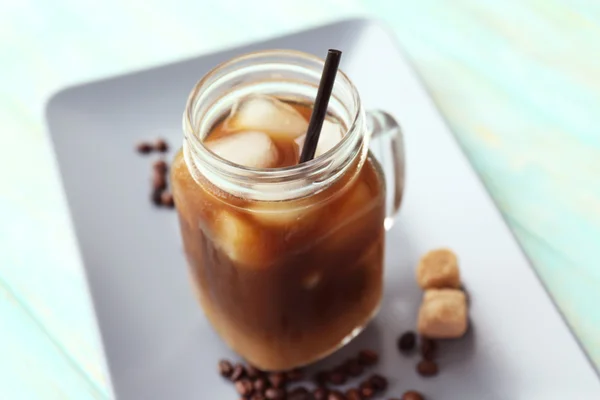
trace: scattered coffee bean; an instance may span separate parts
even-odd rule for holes
[[[265,393],[265,398],[271,400],[281,400],[285,399],[285,392],[282,388],[273,387],[268,389],[267,389]]]
[[[362,397],[359,390],[355,388],[353,388],[346,391],[346,399],[349,400],[362,400]]]
[[[275,388],[282,388],[285,386],[286,382],[286,378],[284,374],[280,372],[275,372],[268,375],[268,379],[271,385]]]
[[[174,203],[171,195],[161,193],[167,189],[167,176],[168,166],[167,162],[161,159],[154,162],[153,166],[152,185],[151,202],[157,206],[164,206],[170,208],[174,208]],[[136,149],[139,153],[146,154],[156,151],[161,152],[166,152],[168,149],[168,143],[163,139],[158,139],[155,143],[145,142],[141,142],[136,145]]]
[[[234,381],[234,382],[239,380],[244,377],[245,373],[245,370],[243,366],[243,365],[239,364],[239,363],[234,366],[233,371],[230,377],[230,380]]]
[[[254,393],[250,398],[250,400],[266,400],[266,399],[263,394],[259,393]],[[242,400],[244,399],[239,399]]]
[[[294,369],[286,373],[286,377],[288,382],[298,382],[303,380],[304,378],[304,372],[300,369]]]
[[[235,382],[235,387],[237,391],[240,395],[248,397],[252,394],[254,390],[252,382],[248,379],[246,377]]]
[[[166,188],[167,184],[166,176],[164,174],[155,172],[153,175],[152,182],[152,186],[154,190],[163,190]]]
[[[174,200],[173,196],[170,192],[166,191],[164,191],[161,195],[161,205],[170,208],[174,207]],[[252,378],[250,375],[248,377]],[[256,376],[257,375],[253,376],[256,377]]]
[[[155,142],[154,147],[154,149],[160,152],[165,152],[168,150],[168,146],[167,142],[163,139],[159,139]]]
[[[262,376],[262,371],[261,371],[257,368],[251,365],[247,365],[245,369],[247,377],[251,379],[252,380],[254,380]],[[170,198],[172,203],[172,195],[169,193]],[[167,193],[169,192],[164,192]]]
[[[151,152],[152,152],[153,148],[152,144],[151,144],[147,142],[141,142],[137,144],[136,149],[140,154],[147,154]]]
[[[315,399],[316,400],[327,400],[329,393],[328,389],[324,387],[318,387],[313,391],[313,395]]]
[[[368,349],[360,351],[358,358],[359,363],[364,366],[371,366],[375,365],[378,361],[379,357],[377,353],[375,351]]]
[[[269,384],[265,378],[261,377],[259,377],[253,382],[253,386],[256,392],[263,393],[264,393],[269,386]]]
[[[346,398],[343,393],[334,390],[330,392],[327,398],[327,400],[346,400]]]
[[[403,394],[402,400],[425,400],[422,394],[416,391],[408,391]]]
[[[425,377],[429,377],[437,375],[438,371],[438,367],[436,363],[430,360],[421,360],[417,365],[417,371],[421,376]]]
[[[382,392],[386,390],[388,385],[388,383],[387,379],[380,375],[376,374],[370,377],[368,381],[376,392]]]
[[[401,336],[398,340],[398,346],[399,350],[406,353],[414,349],[416,342],[416,336],[414,332],[408,331],[401,335]]]
[[[366,380],[364,381],[359,384],[359,388],[368,387],[368,388],[372,388],[372,385],[370,381],[368,380]]]
[[[329,374],[325,371],[321,371],[317,373],[314,378],[315,381],[318,386],[325,386],[328,380],[328,376]]]
[[[372,385],[369,381],[366,381],[361,383],[359,387],[360,393],[364,400],[365,399],[369,399],[373,397],[375,393],[375,391]]]
[[[347,376],[346,375],[343,371],[339,370],[335,370],[329,374],[328,378],[328,382],[334,385],[340,385],[344,384],[347,380]]]
[[[162,204],[162,194],[163,190],[161,189],[153,189],[151,195],[151,200],[153,204],[157,206],[161,206]]]
[[[344,369],[347,374],[352,377],[357,377],[361,375],[363,373],[364,369],[360,364],[358,360],[356,359],[348,359],[344,364]]]
[[[309,393],[308,389],[307,389],[304,387],[297,387],[293,389],[288,393],[291,394],[304,394]]]
[[[420,350],[422,358],[426,360],[433,360],[435,357],[436,349],[437,347],[436,342],[430,339],[425,337],[421,337]]]
[[[167,163],[163,160],[158,160],[153,163],[153,170],[158,173],[162,174],[166,174],[168,167]]]
[[[345,375],[347,375],[346,368],[346,363],[339,365],[333,368],[332,369],[330,372],[336,372],[341,373]]]
[[[228,378],[232,375],[233,371],[233,367],[231,363],[227,360],[220,360],[218,366],[220,375],[226,378]]]
[[[314,398],[312,395],[306,388],[302,387],[298,387],[289,392],[286,399],[287,400],[313,400]]]

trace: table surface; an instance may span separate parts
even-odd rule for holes
[[[0,146],[0,381],[0,399],[110,399],[99,339],[65,198],[44,122],[44,106],[50,95],[66,86],[187,58],[222,48],[282,34],[344,18],[368,16],[382,19],[390,25],[457,138],[558,305],[596,366],[600,367],[600,260],[596,253],[600,239],[600,139],[594,121],[600,110],[600,4],[590,1],[524,0],[423,0],[418,2],[391,0],[304,0],[298,10],[297,2],[224,0],[211,2],[130,0],[84,1],[8,0],[0,3]]]

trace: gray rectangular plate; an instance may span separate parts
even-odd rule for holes
[[[237,399],[234,389],[216,375],[216,361],[222,357],[235,357],[213,332],[194,300],[188,279],[174,211],[154,209],[149,200],[150,157],[137,156],[132,148],[138,140],[162,136],[178,147],[182,140],[181,119],[185,101],[195,82],[215,65],[241,53],[270,48],[291,48],[323,56],[330,47],[344,50],[343,69],[356,84],[367,108],[381,108],[396,116],[404,129],[407,154],[407,175],[404,202],[396,226],[387,235],[385,297],[380,315],[358,339],[316,367],[331,366],[365,346],[380,350],[383,358],[377,369],[391,378],[389,397],[399,397],[405,389],[419,389],[431,400],[474,399],[600,399],[600,381],[559,314],[444,122],[388,32],[378,24],[355,19],[182,62],[67,89],[54,96],[48,104],[47,117],[82,252],[114,389],[119,399],[154,400]],[[448,246],[458,252],[466,286],[470,292],[472,329],[465,339],[441,344],[439,377],[423,380],[415,372],[416,357],[403,357],[396,350],[396,338],[400,332],[414,328],[421,293],[414,280],[414,269],[420,255],[437,246]]]

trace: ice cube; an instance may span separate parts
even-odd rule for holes
[[[317,146],[315,153],[315,157],[318,157],[331,149],[342,139],[343,135],[342,128],[340,124],[326,120],[325,120],[322,127]],[[301,154],[301,152],[305,141],[306,135],[303,135],[295,139]]]
[[[272,261],[272,253],[268,249],[268,241],[264,239],[259,230],[249,221],[240,216],[226,210],[222,210],[217,215],[214,221],[214,230],[213,232],[216,245],[227,255],[230,260],[234,262],[239,266],[259,269],[267,267]]]
[[[345,194],[345,198],[337,213],[336,218],[341,226],[359,217],[370,209],[371,204],[370,204],[372,196],[368,186],[363,180],[355,183],[354,187],[350,189],[348,193]]]
[[[333,251],[337,251],[346,247],[353,245],[353,241],[361,238],[363,230],[372,225],[371,221],[367,218],[369,213],[375,205],[373,197],[367,184],[363,181],[359,181],[343,195],[344,197],[342,204],[337,205],[337,207],[329,217],[328,225],[332,227],[327,239],[328,247]]]
[[[259,168],[271,168],[276,166],[279,158],[278,150],[273,141],[266,133],[253,131],[245,131],[226,136],[215,140],[204,143],[212,152],[225,159],[232,162],[246,167]]]
[[[276,137],[293,139],[305,133],[309,124],[304,117],[295,109],[290,105],[269,96],[252,96],[244,99],[233,107],[230,115],[225,122],[225,128],[233,131],[244,130],[255,130],[268,133],[272,137]]]
[[[310,222],[309,219],[312,218],[314,213],[311,206],[305,202],[291,201],[282,201],[280,202],[257,202],[251,205],[249,210],[252,216],[262,224],[270,226],[279,226],[290,225],[303,226]]]

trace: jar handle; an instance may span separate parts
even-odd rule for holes
[[[371,136],[370,149],[380,163],[383,170],[386,189],[386,216],[384,222],[385,229],[389,230],[393,225],[395,217],[400,207],[404,190],[405,174],[405,158],[403,134],[399,125],[391,115],[383,111],[377,110],[367,112],[367,124]]]

